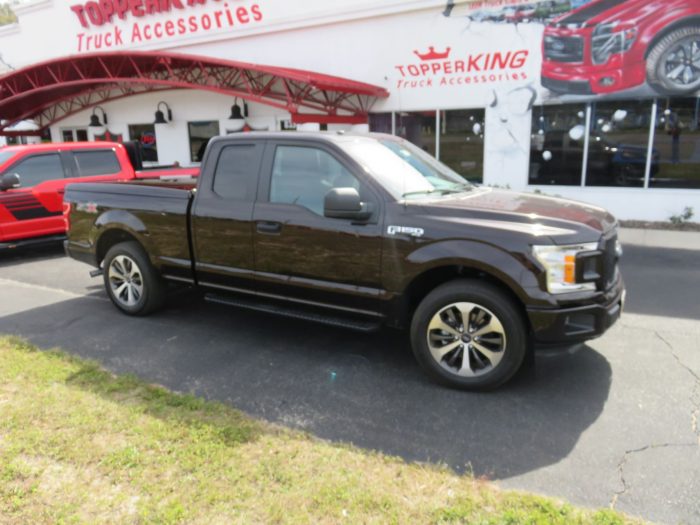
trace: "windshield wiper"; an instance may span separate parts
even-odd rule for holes
[[[434,188],[423,190],[412,191],[402,194],[402,198],[413,195],[419,195],[437,193],[441,195],[448,194],[457,193],[461,193],[467,191],[471,191],[474,187],[470,184],[465,184],[455,188]]]
[[[414,191],[407,192],[402,194],[401,198],[414,195],[429,194],[433,193],[437,190],[433,188],[430,189]]]
[[[470,191],[475,187],[470,184],[465,184],[455,188],[448,188],[444,189],[436,190],[442,192],[443,194],[450,193],[460,193],[468,191]]]

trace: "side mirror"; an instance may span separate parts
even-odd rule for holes
[[[325,195],[324,204],[324,217],[357,220],[366,220],[370,218],[372,213],[367,203],[363,203],[357,190],[351,187],[337,188],[332,189]]]
[[[19,187],[20,185],[20,178],[19,174],[15,173],[8,173],[3,175],[0,179],[0,191],[5,191],[9,189]]]

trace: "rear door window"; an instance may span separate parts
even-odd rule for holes
[[[114,150],[94,150],[92,151],[74,151],[74,158],[77,169],[76,174],[81,177],[116,174],[122,171]]]
[[[232,200],[245,201],[251,201],[255,199],[259,171],[263,148],[263,144],[249,143],[225,146],[219,155],[217,162],[213,185],[213,191],[218,195]]]
[[[17,173],[20,177],[20,187],[25,188],[31,187],[43,182],[51,180],[60,179],[64,177],[64,172],[61,160],[59,154],[46,154],[44,155],[34,155],[28,157],[9,168],[5,173]]]

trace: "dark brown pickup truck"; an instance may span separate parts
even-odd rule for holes
[[[438,161],[404,140],[386,135],[252,133],[213,139],[208,147],[196,187],[159,183],[69,185],[65,198],[69,230],[65,248],[70,256],[102,269],[106,291],[119,310],[135,316],[154,312],[165,300],[166,282],[200,286],[212,301],[362,330],[373,330],[382,325],[410,328],[413,352],[430,377],[453,387],[468,389],[494,388],[511,378],[535,346],[575,344],[600,335],[620,316],[625,291],[618,267],[617,221],[603,209],[570,201],[471,185]]]

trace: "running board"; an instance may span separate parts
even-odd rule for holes
[[[333,314],[323,313],[305,308],[281,304],[259,299],[251,299],[240,297],[225,296],[216,294],[208,293],[204,297],[207,302],[227,305],[267,313],[333,326],[364,332],[373,332],[381,328],[381,323],[376,320],[371,320]]]

